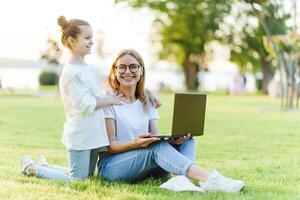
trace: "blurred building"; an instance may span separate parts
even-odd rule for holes
[[[39,77],[40,73],[44,70],[53,70],[58,72],[59,70],[59,66],[55,65],[50,65],[46,62],[41,60],[40,61],[20,60],[14,59],[0,58],[0,85],[2,89],[38,89],[39,87]]]
[[[183,90],[185,87],[185,80],[183,71],[177,68],[171,67],[170,64],[168,65],[162,66],[155,68],[151,68],[147,70],[146,79],[146,84],[145,82],[146,87],[150,89],[151,90],[156,91],[173,90],[171,91],[179,90]]]
[[[198,78],[200,85],[201,90],[209,92],[214,92],[220,90],[227,91],[228,93],[235,94],[248,93],[252,93],[256,91],[255,76],[251,73],[240,73],[237,66],[233,63],[228,61],[214,61],[209,63],[208,67],[209,67],[208,71],[202,71],[198,74]]]
[[[251,72],[243,73],[240,72],[238,66],[234,63],[230,61],[230,52],[229,48],[225,46],[220,44],[219,42],[214,41],[206,45],[205,49],[208,61],[207,62],[207,71],[202,71],[198,74],[198,78],[200,85],[200,89],[204,91],[210,92],[214,92],[219,90],[223,90],[229,93],[233,94],[248,93],[252,93],[256,91],[255,77]]]
[[[246,92],[247,93],[256,92],[255,77],[250,73],[240,74],[237,66],[227,60],[219,60],[221,59],[209,62],[207,71],[201,71],[198,75],[201,90],[209,92],[214,92],[220,90],[228,91],[228,93],[237,94]],[[46,62],[42,60],[38,61],[20,60],[8,59],[0,59],[0,88],[5,89],[31,89],[35,90],[39,88],[39,76],[42,71],[47,70],[55,70],[59,75],[60,66],[54,65],[50,65]],[[168,90],[176,91],[185,89],[185,79],[184,74],[181,68],[177,66],[175,67],[171,64],[167,62],[159,62],[156,67],[148,68],[146,72],[146,87],[151,90],[155,91]],[[100,70],[107,76],[108,68],[103,67],[101,68],[97,65],[91,65],[94,70]],[[102,81],[106,78],[102,77]]]

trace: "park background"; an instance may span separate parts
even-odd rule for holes
[[[300,44],[300,3],[295,0],[242,0],[164,0],[92,1],[62,1],[13,0],[1,2],[0,11],[1,28],[0,35],[0,153],[0,199],[200,199],[300,199],[300,146],[299,109],[298,102],[300,91],[300,56],[299,52]],[[115,53],[122,48],[133,48],[139,51],[145,59],[147,73],[146,86],[157,93],[163,104],[159,109],[160,119],[160,129],[163,133],[171,130],[173,95],[175,91],[188,91],[208,94],[206,114],[205,134],[197,139],[197,163],[208,169],[216,169],[228,176],[245,180],[246,184],[245,190],[236,194],[212,193],[174,193],[159,189],[160,180],[149,180],[140,184],[110,183],[96,177],[81,183],[66,185],[58,182],[25,177],[18,173],[20,155],[29,154],[35,157],[43,153],[51,163],[67,166],[67,157],[64,147],[60,141],[64,119],[63,106],[58,93],[57,81],[63,65],[68,60],[68,55],[59,42],[60,30],[55,19],[61,15],[71,18],[80,18],[90,22],[94,30],[94,46],[92,54],[87,57],[87,62],[106,73]]]

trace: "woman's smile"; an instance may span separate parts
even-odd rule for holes
[[[131,80],[135,79],[136,76],[134,75],[124,75],[122,76],[121,77],[121,78],[127,81],[131,81]]]

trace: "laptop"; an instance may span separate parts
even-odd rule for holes
[[[200,136],[204,134],[205,113],[206,107],[206,100],[207,94],[191,93],[175,93],[173,112],[172,129],[172,134],[161,134],[151,136],[153,137],[160,137],[164,139],[168,139],[171,137],[179,137],[188,133],[192,136]]]

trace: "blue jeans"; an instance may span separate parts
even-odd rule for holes
[[[69,163],[69,168],[58,166],[53,165],[45,166],[41,166],[37,167],[36,174],[36,176],[42,178],[62,181],[67,183],[73,180],[82,180],[86,179],[89,175],[93,175],[95,170],[96,165],[100,148],[96,148],[98,149],[84,150],[70,150],[68,151]]]
[[[103,177],[111,181],[118,180],[122,180],[132,182],[142,180],[150,175],[153,175],[153,177],[160,177],[164,176],[169,173],[179,174],[182,175],[186,175],[187,171],[191,164],[195,163],[195,143],[192,138],[181,145],[172,145],[165,141],[158,142],[153,144],[147,148],[141,148],[129,151],[122,153],[104,156],[99,162],[98,166],[99,168],[99,174]]]

